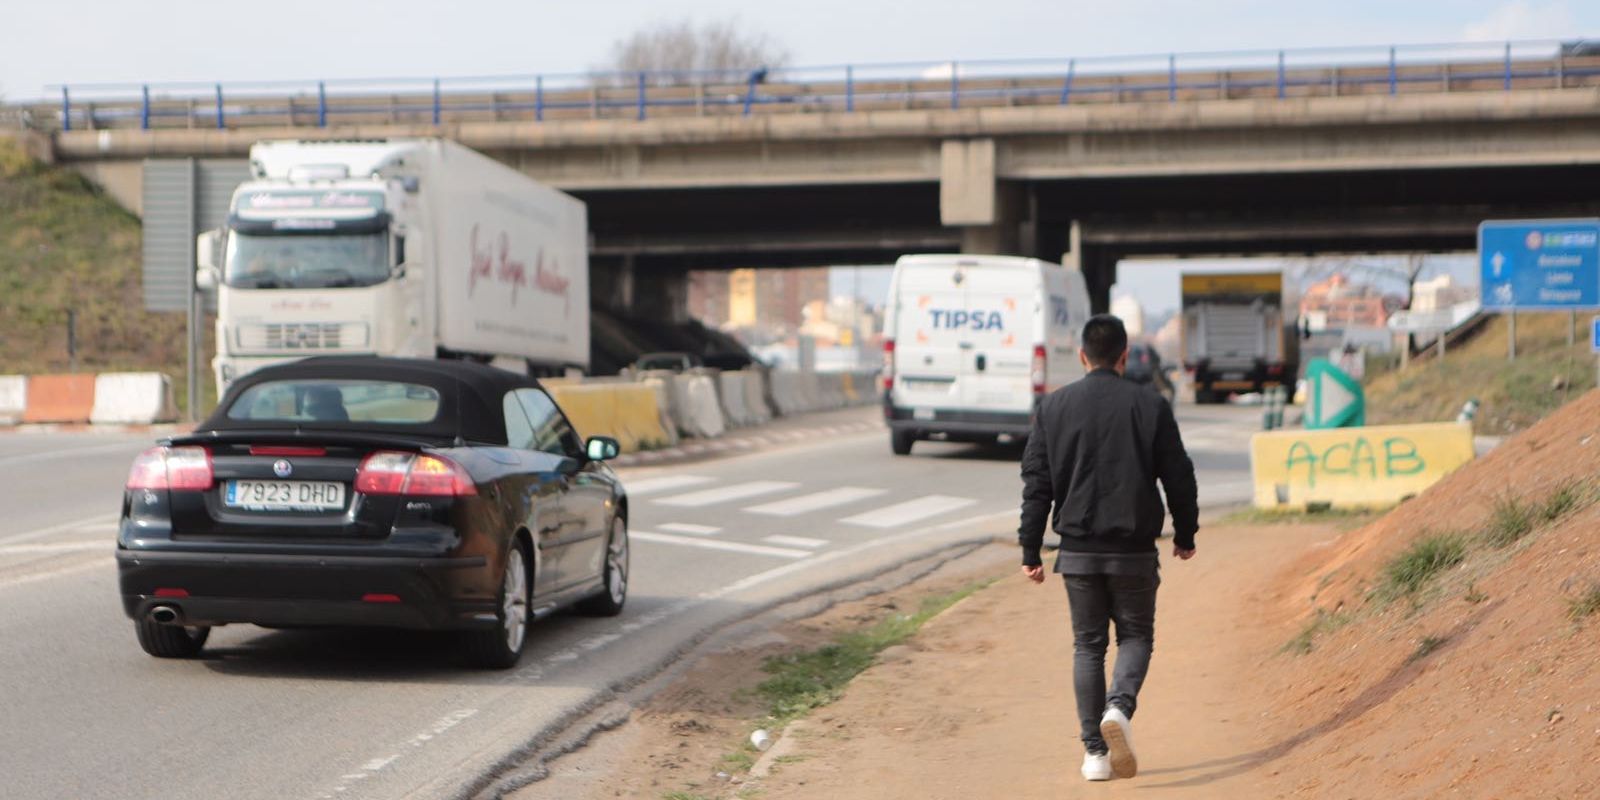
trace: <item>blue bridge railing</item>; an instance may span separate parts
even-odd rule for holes
[[[1169,54],[1134,56],[860,64],[705,71],[602,72],[458,77],[63,85],[49,88],[58,100],[26,104],[32,126],[58,129],[311,126],[382,122],[437,125],[486,120],[645,119],[667,116],[739,115],[996,106],[1152,102],[1479,91],[1511,91],[1600,85],[1600,42],[1515,41],[1511,42]]]

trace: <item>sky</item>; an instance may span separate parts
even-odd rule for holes
[[[816,0],[754,3],[743,0],[593,0],[584,3],[546,0],[388,0],[381,4],[351,0],[158,0],[154,2],[9,0],[0,29],[0,93],[11,100],[41,98],[51,84],[285,80],[406,76],[421,77],[580,72],[606,64],[614,43],[634,30],[685,19],[701,22],[733,20],[784,45],[794,65],[1057,57],[1409,43],[1600,37],[1600,2],[1585,0],[1131,0],[893,0]]]

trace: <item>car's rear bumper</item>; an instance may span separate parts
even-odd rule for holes
[[[1031,412],[992,412],[949,410],[934,410],[931,418],[917,419],[912,408],[887,406],[885,410],[886,422],[892,430],[909,430],[920,436],[935,434],[974,435],[1006,435],[1025,438],[1031,433],[1033,416]]]
[[[457,594],[455,578],[465,570],[484,569],[487,560],[483,556],[443,558],[235,554],[147,551],[124,549],[116,551],[123,608],[130,618],[142,619],[159,605],[176,609],[182,623],[192,625],[248,623],[272,626],[367,626],[424,629],[482,629],[496,626],[494,598],[463,599]]]

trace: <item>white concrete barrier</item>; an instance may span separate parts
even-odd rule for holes
[[[163,373],[148,372],[144,373],[100,373],[95,378],[93,405],[89,420],[93,424],[149,424],[177,420],[177,411],[170,379]]]
[[[763,424],[769,422],[772,418],[772,413],[766,402],[765,380],[763,374],[756,370],[747,370],[742,372],[744,392],[744,404],[752,424]]]
[[[728,422],[731,426],[742,427],[751,425],[751,416],[745,405],[744,373],[734,371],[726,371],[719,374],[718,379],[719,398]]]
[[[661,429],[666,435],[665,446],[674,446],[678,444],[681,434],[677,422],[677,416],[674,412],[674,401],[670,383],[672,376],[662,377],[647,377],[640,381],[652,389],[656,396],[657,411]]]
[[[677,404],[681,414],[678,423],[683,433],[704,438],[714,438],[722,436],[726,432],[727,424],[723,411],[719,406],[717,388],[711,376],[702,374],[688,374],[675,377],[673,383]]]
[[[15,425],[21,421],[27,407],[26,391],[27,387],[27,377],[23,375],[0,375],[0,425]]]

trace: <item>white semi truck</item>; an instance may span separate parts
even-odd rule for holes
[[[313,355],[360,354],[430,358],[468,358],[538,375],[588,370],[590,346],[586,209],[583,203],[467,148],[440,138],[349,142],[273,141],[257,143],[250,151],[251,180],[239,186],[232,197],[227,227],[199,235],[197,285],[217,291],[217,354],[213,364],[220,392],[238,377],[264,366]]]

